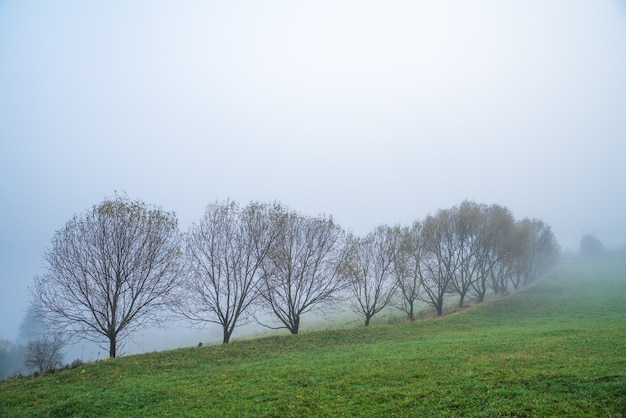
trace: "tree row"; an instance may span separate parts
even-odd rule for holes
[[[51,246],[45,253],[46,274],[35,279],[31,294],[52,329],[70,335],[108,345],[109,355],[115,358],[120,341],[143,327],[162,324],[171,311],[195,324],[216,323],[222,328],[224,344],[228,342],[237,326],[252,320],[274,328],[285,328],[297,335],[303,314],[346,303],[369,324],[373,317],[387,307],[395,307],[405,312],[408,320],[415,320],[418,303],[426,303],[440,316],[449,298],[457,298],[460,307],[470,298],[481,303],[488,293],[502,294],[536,279],[556,262],[559,247],[548,225],[537,219],[515,220],[508,208],[465,201],[455,207],[440,210],[408,226],[380,226],[362,237],[347,233],[329,216],[306,216],[279,203],[253,202],[245,206],[229,200],[208,205],[203,216],[180,234],[175,214],[123,196],[116,196],[75,217],[54,235]]]

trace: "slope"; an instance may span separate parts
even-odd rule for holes
[[[217,346],[181,349],[107,360],[34,378],[14,378],[0,383],[0,416],[405,416],[626,416],[626,256],[615,256],[565,262],[543,279],[514,295],[491,301],[441,318],[409,323],[265,338]]]

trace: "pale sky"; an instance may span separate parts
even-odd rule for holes
[[[279,201],[308,215],[331,214],[346,230],[363,235],[380,224],[407,224],[467,199],[508,206],[517,218],[534,217],[549,223],[563,248],[576,249],[583,233],[594,232],[606,246],[626,246],[626,6],[625,0],[328,1],[65,1],[0,0],[0,319],[0,338],[15,339],[28,302],[26,289],[43,270],[42,256],[52,237],[75,213],[83,212],[117,191],[177,213],[183,231],[216,199]]]

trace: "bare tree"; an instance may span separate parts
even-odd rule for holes
[[[57,231],[52,241],[52,247],[45,252],[44,258],[47,264],[47,274],[36,278],[30,292],[51,324],[73,336],[101,343],[107,340],[110,358],[116,356],[119,342],[140,328],[161,323],[160,311],[172,305],[170,295],[177,284],[180,268],[180,257],[179,236],[176,217],[174,213],[117,195],[114,199],[107,199],[83,214],[74,216],[63,229]]]
[[[514,224],[513,214],[506,208],[495,204],[490,206],[480,205],[480,231],[478,237],[478,244],[474,258],[476,278],[471,284],[473,291],[478,302],[482,302],[486,296],[490,283],[494,292],[498,293],[506,288],[506,276],[509,271],[507,262],[512,252],[514,243],[512,232]]]
[[[424,222],[422,230],[422,238],[424,246],[423,268],[424,272],[420,299],[435,309],[438,315],[442,315],[445,294],[451,291],[452,280],[460,267],[461,261],[461,255],[459,245],[459,241],[456,236],[454,210],[442,209],[433,216],[428,216]]]
[[[392,301],[397,285],[393,275],[394,235],[393,229],[387,226],[380,226],[363,238],[353,238],[351,243],[349,252],[343,270],[350,284],[353,298],[353,311],[364,318],[364,325],[368,326],[373,316],[380,312]]]
[[[506,293],[509,285],[511,285],[516,289],[522,285],[527,268],[530,233],[529,229],[524,226],[524,223],[514,220],[509,212],[510,218],[506,221],[505,226],[498,228],[502,231],[499,255],[495,260],[492,268],[489,272],[489,283],[481,282],[480,293],[486,293],[488,285],[495,293]]]
[[[293,334],[298,334],[300,325],[301,315],[335,303],[342,298],[340,292],[345,286],[339,274],[339,266],[344,253],[344,231],[328,216],[310,217],[282,208],[282,216],[276,218],[276,227],[280,232],[263,266],[261,301],[264,308],[272,313],[283,325],[277,328],[286,328]]]
[[[45,373],[51,370],[62,366],[63,362],[63,356],[62,349],[66,342],[58,335],[54,335],[52,336],[48,336],[35,340],[29,342],[26,347],[26,351],[24,365],[31,370],[33,369],[39,373]]]
[[[536,279],[555,263],[560,252],[560,248],[549,226],[540,220],[525,218],[512,224],[508,230],[508,237],[504,244],[502,253],[491,273],[491,282],[495,292],[505,292],[509,283],[516,289]]]
[[[416,221],[411,227],[394,228],[394,243],[392,244],[393,254],[393,273],[395,277],[397,288],[397,296],[398,302],[395,306],[407,314],[408,321],[415,321],[415,303],[418,301],[421,290],[421,284],[424,280],[422,263],[424,247],[423,247],[421,234],[422,224]]]
[[[235,328],[241,320],[245,319],[249,308],[259,295],[258,276],[260,268],[270,249],[275,243],[279,230],[271,218],[276,208],[270,204],[252,203],[243,209],[233,201],[227,201],[223,203],[213,203],[208,206],[202,219],[191,227],[186,236],[186,251],[188,262],[188,274],[182,285],[183,294],[179,311],[194,323],[204,323],[209,322],[219,324],[223,331],[223,343],[228,343]]]
[[[489,278],[488,286],[492,289],[495,294],[507,294],[509,284],[513,284],[514,273],[513,264],[510,262],[511,258],[507,256],[493,264],[492,268],[488,271],[488,280]],[[482,298],[478,299],[481,303],[484,299],[486,291],[482,293]],[[519,286],[519,281],[516,286]]]
[[[518,267],[523,278],[523,285],[527,284],[537,278],[553,265],[557,260],[560,248],[549,226],[542,221],[537,219],[530,219],[526,218],[518,222],[520,233],[520,250],[519,252]]]
[[[452,209],[452,213],[455,230],[455,238],[458,242],[459,257],[459,267],[456,273],[452,277],[451,282],[459,296],[459,307],[463,306],[467,294],[478,277],[480,262],[483,254],[484,246],[485,225],[483,216],[484,210],[484,206],[471,201],[463,201],[460,206]]]

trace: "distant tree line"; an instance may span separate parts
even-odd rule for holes
[[[223,342],[228,343],[237,326],[249,321],[266,322],[268,316],[276,319],[268,327],[288,329],[292,334],[298,334],[303,314],[347,303],[368,325],[373,317],[387,307],[394,307],[406,313],[408,320],[415,321],[417,303],[424,302],[440,316],[449,298],[456,297],[461,307],[470,299],[481,303],[488,293],[502,294],[533,281],[554,264],[560,249],[548,225],[537,219],[515,220],[508,208],[465,201],[455,207],[440,210],[408,226],[380,226],[362,238],[348,233],[329,216],[306,216],[277,202],[267,203],[253,202],[244,207],[230,200],[208,204],[203,216],[184,233],[179,232],[175,214],[117,194],[71,220],[55,234],[51,246],[44,255],[48,272],[36,278],[30,292],[51,330],[56,334],[108,344],[110,358],[117,355],[120,342],[141,327],[162,324],[172,311],[195,324],[216,323],[223,329]]]
[[[446,299],[453,296],[458,298],[458,305],[462,308],[468,296],[481,303],[489,291],[498,294],[504,294],[512,287],[516,289],[534,280],[554,264],[559,254],[559,246],[549,227],[543,221],[526,219],[515,221],[510,211],[504,207],[496,205],[491,206],[465,201],[458,206],[440,210],[421,221],[416,221],[410,226],[381,226],[363,238],[353,238],[348,251],[347,261],[343,269],[351,290],[354,311],[362,316],[367,326],[372,317],[388,305],[392,305],[406,313],[408,320],[415,321],[415,307],[417,302],[423,302],[432,307],[438,315],[442,315]]]
[[[38,308],[35,304],[31,304],[28,309],[22,321],[18,338],[16,342],[6,339],[0,339],[0,379],[29,372],[42,373],[60,367],[63,363],[63,349],[65,342],[61,335],[55,334],[46,329],[45,324]]]

